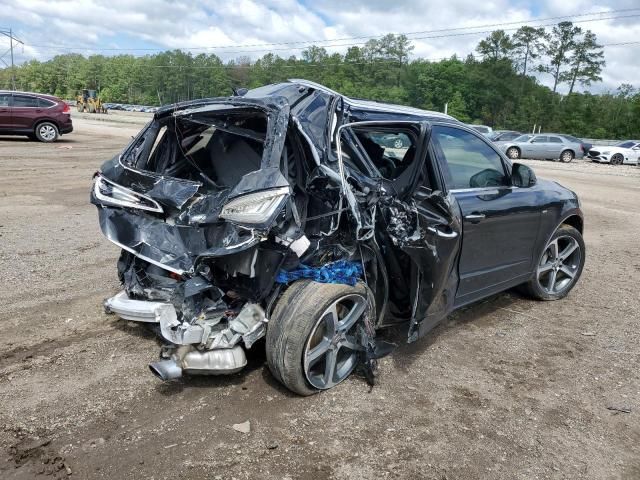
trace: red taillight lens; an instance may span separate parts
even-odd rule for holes
[[[70,112],[70,108],[68,104],[65,101],[64,105],[63,110],[62,112],[64,113],[68,113]]]

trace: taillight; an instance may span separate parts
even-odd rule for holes
[[[62,112],[64,113],[68,113],[70,112],[70,108],[68,104],[65,101],[64,105],[63,110]]]

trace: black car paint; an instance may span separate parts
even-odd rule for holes
[[[510,186],[449,191],[441,168],[443,160],[429,144],[430,129],[436,125],[449,125],[471,133],[491,147],[501,157],[507,176],[511,176],[511,163],[483,135],[453,119],[415,111],[351,104],[342,96],[291,81],[250,91],[243,97],[204,99],[162,108],[154,116],[155,121],[218,104],[259,109],[266,114],[269,124],[259,174],[248,175],[233,189],[206,193],[207,180],[190,181],[139,170],[121,161],[137,147],[144,130],[121,155],[104,164],[100,173],[110,180],[161,202],[168,210],[181,212],[169,223],[161,216],[104,204],[92,194],[92,202],[98,206],[103,234],[127,250],[188,279],[196,279],[217,291],[223,286],[201,266],[212,259],[215,268],[243,269],[250,252],[258,252],[259,278],[255,287],[240,289],[245,296],[270,307],[282,291],[272,281],[277,269],[294,266],[297,260],[283,247],[260,239],[273,236],[272,225],[258,227],[260,238],[247,239],[246,228],[216,218],[222,205],[232,197],[288,182],[278,170],[287,129],[298,130],[307,162],[314,167],[304,180],[307,190],[292,186],[292,198],[283,212],[279,236],[297,228],[297,234],[311,228],[324,232],[316,223],[326,224],[337,215],[333,205],[317,218],[301,219],[293,199],[301,197],[329,205],[345,189],[342,223],[327,239],[320,238],[314,247],[323,254],[299,259],[319,263],[342,254],[365,264],[365,278],[377,298],[378,326],[409,321],[409,342],[425,334],[455,309],[524,282],[534,274],[536,261],[552,234],[561,223],[568,222],[582,230],[582,215],[576,195],[558,184],[542,180],[529,187]],[[348,187],[341,186],[335,144],[331,136],[334,111],[337,125],[354,122],[410,122],[421,129],[417,158],[403,175],[403,186],[347,167]],[[394,265],[393,251],[409,258],[411,263]],[[479,219],[465,218],[476,214],[485,216]],[[359,152],[364,163],[371,161]],[[428,178],[428,186],[418,183]],[[186,300],[184,294],[175,302]]]

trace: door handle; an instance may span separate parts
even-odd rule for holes
[[[471,213],[473,214],[466,215],[464,218],[470,222],[473,223],[478,223],[484,219],[485,219],[485,214],[477,213]]]
[[[453,238],[457,237],[458,233],[455,231],[446,232],[436,227],[429,226],[427,229],[438,236],[446,238]]]

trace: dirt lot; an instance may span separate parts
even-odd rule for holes
[[[457,479],[486,478],[533,479],[537,478],[640,479],[640,355],[639,312],[640,259],[637,254],[640,225],[640,168],[573,163],[531,162],[538,175],[560,181],[580,194],[585,209],[588,258],[581,282],[563,302],[537,303],[510,291],[459,312],[414,346],[402,345],[381,363],[380,384],[371,390],[362,379],[352,378],[332,391],[309,398],[293,397],[271,379],[260,352],[253,353],[248,370],[228,378],[190,378],[174,384],[161,384],[146,367],[158,355],[158,342],[142,328],[103,314],[101,302],[119,290],[115,269],[118,250],[100,235],[95,208],[87,202],[91,175],[104,160],[121,150],[140,123],[117,123],[76,118],[76,132],[49,146],[17,138],[0,138],[0,310],[1,349],[0,356],[0,475],[1,479],[64,478],[96,479],[395,478]],[[249,419],[252,432],[243,435],[229,427]]]

